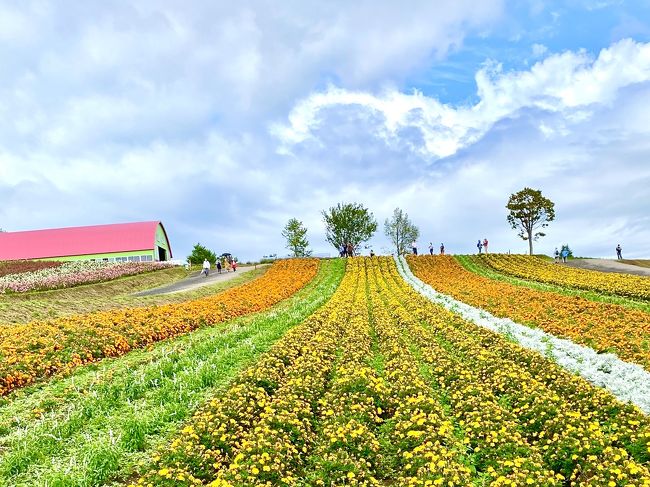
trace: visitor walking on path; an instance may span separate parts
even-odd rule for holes
[[[344,242],[341,246],[340,253],[340,257],[346,257],[347,253],[347,246]]]
[[[488,252],[488,241],[485,237],[482,244],[485,252],[486,255]]]
[[[350,243],[348,243],[347,246],[347,256],[349,257],[353,257],[354,255],[354,248],[352,244]]]
[[[441,243],[440,248],[440,255],[444,255],[445,253],[445,248],[444,243]]]
[[[217,270],[218,274],[221,274],[222,270],[222,264],[220,260],[217,260]]]
[[[414,241],[412,243],[412,250],[413,254],[417,256],[418,255],[417,250],[417,243],[418,242]]]
[[[567,248],[563,248],[562,253],[561,251],[562,262],[565,263],[567,262],[567,259],[569,252]]]
[[[233,271],[234,272],[236,272],[237,266],[237,262],[233,259],[232,265]]]
[[[617,258],[617,260],[622,260],[622,249],[620,243],[619,243],[616,248]]]
[[[555,262],[557,263],[559,262],[560,254],[556,246],[554,253]]]
[[[478,249],[478,254],[480,254],[482,253],[482,249],[483,245],[480,239],[478,239],[477,245],[476,245]]]
[[[202,274],[204,274],[206,278],[207,277],[209,273],[210,267],[210,262],[206,259],[205,258],[203,263],[202,270]]]
[[[429,247],[430,256],[431,255],[433,255],[434,251],[434,246],[433,248],[432,242],[430,242]]]

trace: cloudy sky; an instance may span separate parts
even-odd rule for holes
[[[555,202],[557,217],[535,251],[550,253],[554,247],[567,242],[578,256],[613,256],[616,243],[622,244],[625,257],[650,257],[650,0],[502,1],[498,0],[380,1],[132,1],[0,0],[0,227],[10,231],[67,226],[161,219],[166,225],[176,257],[184,258],[197,240],[218,252],[231,251],[245,260],[285,251],[280,231],[291,216],[304,221],[314,252],[332,252],[325,240],[320,211],[341,202],[361,202],[371,210],[381,225],[371,243],[378,253],[389,250],[382,224],[396,206],[405,210],[421,230],[420,247],[443,242],[450,253],[472,253],[477,238],[489,238],[492,251],[524,252],[528,246],[507,226],[505,205],[510,194],[530,185]]]

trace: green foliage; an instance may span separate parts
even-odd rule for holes
[[[216,254],[212,251],[203,246],[198,242],[193,248],[191,254],[189,255],[187,260],[194,265],[201,265],[206,258],[212,265],[216,264],[217,258]]]
[[[303,226],[303,223],[295,218],[291,218],[282,231],[282,236],[286,239],[287,243],[286,248],[289,249],[294,257],[308,257],[312,252],[307,250],[309,243],[306,236],[307,228]]]
[[[530,255],[533,255],[533,246],[531,242],[546,234],[539,230],[548,226],[548,222],[554,221],[555,216],[554,203],[542,195],[541,191],[525,187],[524,189],[511,195],[506,206],[509,211],[507,219],[513,229],[518,230],[520,238],[529,242]]]
[[[413,224],[408,217],[408,214],[404,212],[399,208],[395,208],[393,215],[390,219],[386,219],[384,226],[385,235],[390,238],[397,251],[398,255],[404,254],[408,245],[419,237],[419,228]]]
[[[332,207],[327,211],[323,210],[322,213],[326,228],[326,235],[327,241],[339,251],[343,244],[350,243],[356,250],[360,244],[369,240],[375,232],[377,228],[377,223],[372,213],[362,205],[357,203],[349,203],[345,204],[339,203],[336,207]]]

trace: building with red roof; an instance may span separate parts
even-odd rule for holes
[[[55,260],[93,260],[116,261],[166,261],[172,257],[171,245],[161,221],[142,222],[101,225],[0,233],[0,260],[42,259]]]

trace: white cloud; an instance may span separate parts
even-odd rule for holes
[[[550,56],[525,71],[503,73],[501,64],[489,63],[475,74],[479,100],[475,105],[455,107],[418,93],[406,94],[392,89],[378,95],[330,87],[325,92],[311,95],[297,104],[288,116],[288,124],[274,124],[270,129],[282,142],[281,152],[289,152],[292,144],[303,142],[313,136],[313,131],[318,129],[321,112],[348,105],[379,114],[386,122],[378,128],[377,136],[390,143],[404,127],[413,127],[420,131],[425,140],[421,155],[436,158],[447,157],[476,142],[499,120],[516,115],[524,107],[564,113],[567,124],[588,117],[587,109],[590,105],[611,103],[621,88],[650,80],[650,44],[637,43],[627,38],[602,51],[595,60],[585,52],[567,52]],[[539,126],[548,135],[558,130]]]

